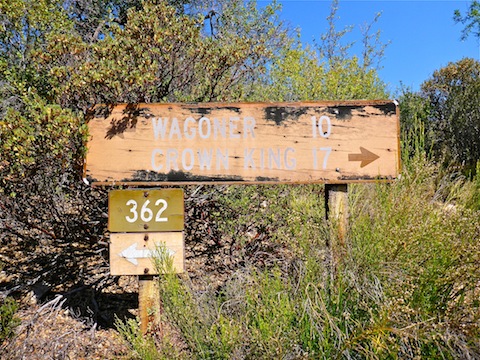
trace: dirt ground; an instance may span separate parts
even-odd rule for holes
[[[115,318],[123,319],[136,318],[138,310],[138,285],[134,276],[124,276],[98,292],[91,287],[85,285],[63,293],[53,293],[45,286],[37,285],[17,300],[20,304],[20,309],[16,315],[21,321],[12,340],[1,345],[0,358],[9,359],[115,359],[128,358],[129,349],[115,328]],[[48,294],[41,293],[48,290]]]

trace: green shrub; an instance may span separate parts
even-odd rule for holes
[[[471,181],[472,187],[472,193],[470,197],[466,200],[466,206],[471,209],[476,210],[480,210],[480,159],[478,162],[477,160],[475,175],[472,182]]]
[[[0,152],[1,156],[0,171],[4,178],[0,185],[7,186],[9,181],[13,182],[18,181],[35,173],[40,169],[49,168],[52,176],[60,176],[64,173],[71,174],[73,169],[78,172],[82,165],[81,160],[84,153],[83,143],[86,135],[86,126],[81,123],[82,117],[57,105],[50,105],[34,93],[26,92],[21,98],[19,108],[9,107],[5,109],[0,108],[4,114],[0,120]]]
[[[131,357],[135,359],[148,360],[156,360],[161,358],[155,344],[154,340],[150,337],[144,337],[140,330],[139,326],[137,321],[133,319],[129,319],[124,322],[117,318],[115,324],[118,331],[126,343],[130,346],[131,350]]]
[[[14,299],[8,297],[4,299],[3,303],[0,307],[0,344],[7,339],[11,338],[15,333],[15,327],[20,324],[20,319],[15,316],[18,309],[18,305]]]
[[[448,165],[451,161],[459,166],[468,168],[475,167],[476,161],[480,159],[480,109],[478,105],[480,98],[480,62],[470,58],[465,58],[453,63],[453,62],[434,72],[432,76],[421,85],[421,96],[427,101],[430,111],[428,115],[427,127],[429,128],[429,140],[436,158],[446,161]]]
[[[179,329],[193,358],[254,358],[258,359],[281,358],[451,358],[474,357],[480,353],[480,304],[478,300],[480,227],[478,213],[458,204],[450,208],[439,191],[448,193],[447,199],[461,199],[463,187],[457,185],[456,179],[446,175],[419,155],[403,173],[402,179],[390,184],[352,185],[350,192],[350,230],[347,246],[334,274],[329,269],[329,249],[324,247],[330,233],[323,219],[324,214],[314,187],[270,188],[239,188],[227,190],[229,197],[222,200],[228,203],[238,222],[225,218],[220,226],[241,226],[251,230],[255,224],[269,223],[276,229],[263,242],[275,242],[286,256],[281,261],[240,267],[219,287],[204,287],[200,289],[186,278],[170,275],[162,280],[162,295],[168,319]],[[242,239],[248,247],[248,235],[228,233]],[[273,193],[277,196],[277,202],[268,200]],[[248,220],[249,210],[253,220]],[[261,205],[266,198],[267,206]]]
[[[352,216],[355,220],[352,224],[352,260],[367,273],[378,278],[382,286],[385,298],[379,309],[388,317],[393,338],[399,347],[400,356],[407,356],[406,351],[428,358],[475,356],[479,351],[479,321],[478,284],[480,280],[480,270],[476,264],[480,263],[479,250],[480,225],[478,221],[478,213],[459,205],[455,206],[438,201],[437,184],[443,183],[445,188],[456,189],[457,194],[462,191],[441,174],[437,167],[425,161],[418,160],[409,171],[405,171],[402,179],[393,184],[381,184],[355,187],[355,203]]]

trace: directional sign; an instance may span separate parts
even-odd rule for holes
[[[172,257],[174,272],[184,272],[184,247],[183,232],[157,232],[155,233],[112,233],[110,236],[110,271],[111,275],[154,275],[158,273],[152,258],[160,256],[161,253]]]
[[[133,184],[187,182],[255,183],[260,182],[291,183],[343,183],[381,179],[392,179],[398,176],[400,166],[399,135],[399,113],[397,103],[392,101],[351,101],[345,102],[261,103],[221,104],[217,103],[195,104],[141,104],[98,107],[90,114],[88,150],[85,169],[86,181],[102,184]]]
[[[111,232],[180,231],[184,230],[184,211],[183,190],[178,188],[173,189],[156,189],[134,190],[114,190],[109,192],[109,214],[108,227]]]

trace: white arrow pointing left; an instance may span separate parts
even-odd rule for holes
[[[135,266],[139,264],[137,259],[146,258],[150,258],[158,254],[158,251],[154,249],[137,249],[137,243],[136,242],[118,254],[119,256],[124,258]],[[172,256],[176,253],[170,249],[166,249],[169,256]]]

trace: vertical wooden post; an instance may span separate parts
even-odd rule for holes
[[[149,328],[149,324],[156,321],[159,317],[160,313],[160,306],[158,290],[158,286],[156,286],[156,282],[153,275],[139,275],[139,307],[140,329],[143,335],[145,335]]]
[[[325,187],[325,198],[326,218],[329,222],[330,226],[330,238],[327,247],[330,251],[331,257],[331,273],[332,277],[335,277],[337,265],[341,258],[345,252],[345,245],[348,228],[348,184],[327,184]]]

